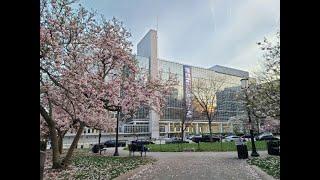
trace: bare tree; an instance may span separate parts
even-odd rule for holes
[[[212,121],[214,118],[216,114],[216,93],[220,91],[223,87],[226,81],[226,78],[218,76],[213,77],[215,78],[205,79],[200,79],[193,80],[192,89],[192,93],[193,97],[195,100],[196,104],[198,104],[202,112],[208,120],[210,136],[210,140],[212,143],[212,131],[211,127]]]

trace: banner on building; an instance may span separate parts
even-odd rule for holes
[[[183,67],[183,71],[184,91],[184,96],[186,108],[186,118],[192,118],[193,113],[192,106],[192,91],[191,93],[192,87],[191,71],[191,67],[189,66],[184,65]]]

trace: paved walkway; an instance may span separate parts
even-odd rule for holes
[[[245,160],[241,160],[237,158],[237,152],[166,152],[151,152],[146,155],[151,156],[159,160],[153,164],[148,165],[142,168],[138,172],[134,172],[129,179],[134,180],[139,180],[143,179],[148,180],[168,180],[172,179],[177,180],[202,180],[206,179],[219,180],[253,180],[262,179],[254,169],[249,166]],[[128,156],[128,151],[119,150],[120,155]],[[266,156],[268,152],[264,151],[259,151],[260,156]]]

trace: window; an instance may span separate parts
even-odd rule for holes
[[[88,133],[90,133],[90,129],[88,129]]]

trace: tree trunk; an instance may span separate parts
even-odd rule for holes
[[[80,122],[80,126],[69,149],[66,156],[65,157],[62,162],[63,169],[64,168],[66,168],[70,163],[73,152],[78,143],[79,140],[84,129],[84,123]]]
[[[41,151],[40,149],[40,180],[43,180],[44,169],[46,157],[46,152],[45,151]]]
[[[59,155],[58,143],[57,132],[55,127],[55,123],[43,107],[40,104],[40,113],[46,122],[48,126],[50,139],[51,140],[52,154],[52,168],[55,169],[61,168],[61,164],[59,160]]]
[[[59,148],[57,149],[59,149],[59,153],[62,154],[63,148],[63,137],[60,133],[58,136],[58,144]]]

